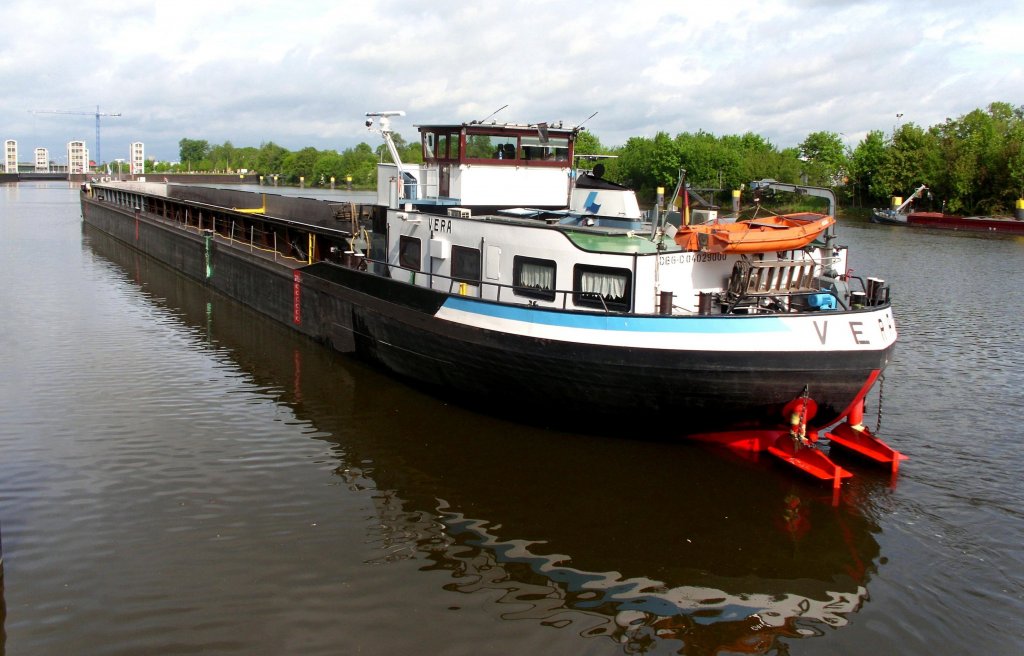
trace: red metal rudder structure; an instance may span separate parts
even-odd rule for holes
[[[853,477],[852,472],[840,466],[821,450],[819,444],[821,429],[809,424],[817,414],[817,405],[806,387],[802,394],[785,405],[781,413],[789,428],[784,427],[694,435],[694,439],[718,443],[740,451],[751,452],[767,452],[781,461],[820,480],[830,482],[837,494],[843,480]],[[877,373],[869,379],[860,393],[842,415],[843,420],[823,434],[832,447],[857,454],[877,463],[889,465],[894,474],[898,471],[899,463],[907,458],[875,436],[863,424],[864,399],[878,377]]]

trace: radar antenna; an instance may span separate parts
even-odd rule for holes
[[[599,113],[600,112],[596,111],[593,113],[583,121],[576,125],[575,130],[577,132],[581,130],[583,125]]]
[[[478,124],[482,123],[491,118],[508,107],[510,105],[506,104],[501,107],[493,112],[482,120],[474,121]]]
[[[365,124],[369,130],[378,132],[383,138],[391,156],[401,174],[405,173],[404,167],[391,135],[390,118],[396,116],[405,116],[405,112],[400,110],[393,111],[367,112]],[[374,118],[378,118],[378,128],[374,130]]]

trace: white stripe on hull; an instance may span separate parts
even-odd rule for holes
[[[549,313],[535,315],[538,320],[532,322],[529,311],[514,318],[444,306],[435,315],[439,319],[483,329],[533,338],[593,345],[673,351],[766,352],[822,352],[881,351],[892,345],[898,337],[890,307],[868,312],[824,312],[813,314],[740,317],[681,317],[657,319],[637,318],[630,326],[630,319],[616,314],[613,328],[600,328],[600,319],[589,321],[587,327],[565,325],[543,320],[553,316]]]

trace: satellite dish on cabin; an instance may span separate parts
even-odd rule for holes
[[[594,167],[592,173],[596,178],[602,178],[605,172],[605,168],[603,163],[597,163]]]

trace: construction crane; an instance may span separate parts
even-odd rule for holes
[[[98,104],[95,112],[89,112],[65,110],[29,110],[36,114],[40,114],[44,113],[53,114],[90,115],[95,116],[95,132],[96,154],[96,161],[98,167],[102,164],[101,153],[100,130],[100,116],[115,117],[120,117],[122,113],[101,113]]]

